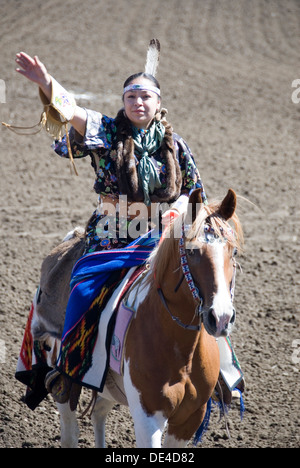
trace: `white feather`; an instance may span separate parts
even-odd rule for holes
[[[160,42],[156,39],[152,39],[150,42],[147,53],[145,68],[145,73],[147,73],[155,77],[157,70],[159,61],[160,51]]]

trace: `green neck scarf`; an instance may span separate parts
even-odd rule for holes
[[[144,195],[144,202],[148,207],[151,203],[150,194],[153,194],[154,190],[161,187],[161,183],[156,170],[155,166],[150,157],[154,153],[159,149],[165,135],[165,126],[159,121],[154,121],[148,130],[146,130],[137,128],[132,125],[133,133],[133,138],[135,146],[135,152],[140,158],[138,166],[138,177],[141,188],[142,187]]]

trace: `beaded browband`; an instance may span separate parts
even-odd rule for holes
[[[160,89],[154,86],[149,85],[137,84],[132,84],[124,88],[123,93],[124,94],[127,92],[131,91],[135,91],[139,90],[144,91],[150,91],[156,93],[160,98]]]

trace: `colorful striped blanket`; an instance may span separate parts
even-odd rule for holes
[[[57,366],[58,370],[76,381],[95,388],[93,384],[85,380],[85,375],[93,365],[94,348],[97,344],[99,321],[103,312],[112,296],[112,294],[121,283],[130,268],[136,267],[145,263],[156,244],[159,238],[150,234],[141,237],[122,249],[106,250],[88,254],[80,258],[74,267],[71,279],[71,292],[67,308],[60,354]],[[106,346],[109,347],[115,319],[113,314],[106,324]],[[105,375],[102,381],[96,390],[102,391],[105,381]],[[111,307],[115,308],[115,303],[111,303]]]
[[[137,267],[144,264],[152,251],[157,244],[159,237],[155,231],[150,232],[121,249],[107,250],[91,253],[80,258],[73,268],[71,280],[71,292],[66,312],[65,321],[57,368],[75,381],[102,392],[109,363],[109,349],[115,322],[115,309],[122,294],[122,289],[132,273]],[[26,402],[33,410],[47,394],[44,385],[44,377],[50,369],[49,364],[48,353],[43,348],[44,344],[35,340],[31,328],[33,316],[36,308],[37,293],[34,298],[26,327],[16,372],[16,378],[28,387]],[[101,338],[99,332],[99,324],[101,320]]]

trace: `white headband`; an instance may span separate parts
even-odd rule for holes
[[[134,91],[138,90],[145,91],[149,91],[153,92],[159,96],[160,98],[160,89],[154,86],[149,85],[137,84],[132,84],[124,88],[123,92],[123,96],[126,92],[130,91]]]

